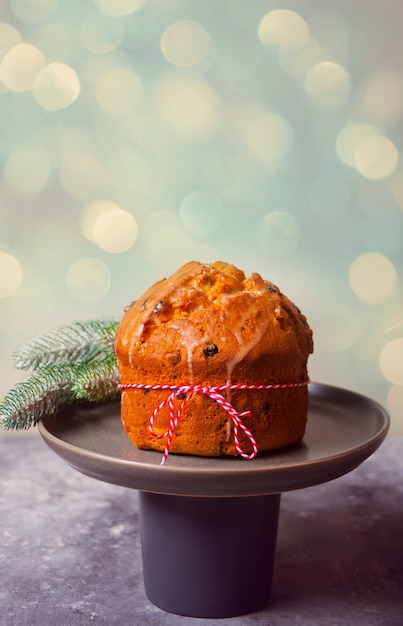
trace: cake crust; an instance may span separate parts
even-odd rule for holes
[[[312,332],[303,314],[276,286],[255,273],[248,277],[235,266],[220,262],[205,265],[192,260],[168,278],[157,282],[127,308],[117,331],[115,345],[122,384],[214,385],[235,384],[259,385],[301,383],[307,382],[307,359],[313,349]],[[301,440],[304,435],[307,417],[308,391],[305,386],[283,389],[226,391],[222,394],[238,412],[250,411],[251,415],[243,419],[254,437],[259,451],[281,448]],[[208,456],[235,455],[239,452],[234,440],[231,418],[222,407],[207,395],[197,394],[187,403],[170,443],[170,452]],[[123,389],[121,411],[123,427],[132,442],[139,448],[164,451],[166,439],[153,436],[149,430],[149,422],[155,408],[166,399],[168,392],[163,390]],[[154,432],[161,435],[166,431],[169,420],[168,406],[155,415]],[[239,436],[242,448],[249,453],[252,446],[242,431]]]

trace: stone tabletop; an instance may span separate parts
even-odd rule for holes
[[[42,626],[46,624],[77,626],[92,624],[110,626],[194,626],[212,624],[212,620],[182,617],[164,612],[151,604],[144,595],[138,526],[137,493],[132,490],[103,483],[79,474],[48,449],[37,432],[0,436],[0,625],[5,626]],[[283,495],[271,600],[264,610],[246,616],[213,621],[224,626],[279,626],[330,625],[401,626],[403,622],[403,437],[390,435],[378,451],[353,472],[332,482]]]

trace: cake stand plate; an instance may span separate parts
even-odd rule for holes
[[[260,454],[252,461],[230,457],[210,458],[170,454],[165,465],[161,466],[162,453],[136,450],[122,430],[119,403],[79,404],[63,408],[55,415],[44,418],[39,425],[40,434],[48,445],[73,468],[93,478],[140,491],[139,506],[144,582],[147,596],[157,606],[173,613],[195,617],[222,618],[245,614],[264,607],[270,592],[281,493],[322,483],[337,478],[358,466],[380,446],[390,426],[387,412],[379,404],[360,394],[326,385],[311,383],[309,387],[309,408],[307,429],[302,442],[284,449]]]
[[[54,416],[46,417],[39,425],[40,432],[46,443],[70,465],[84,474],[103,481],[148,492],[175,495],[218,497],[234,497],[271,494],[303,488],[328,481],[351,471],[375,451],[385,437],[389,422],[386,412],[375,402],[357,393],[321,384],[309,384],[310,403],[307,428],[303,442],[277,451],[262,453],[254,460],[248,461],[238,457],[218,457],[211,458],[170,454],[165,465],[161,466],[162,453],[135,449],[122,430],[119,403],[89,404],[72,405],[62,409]]]

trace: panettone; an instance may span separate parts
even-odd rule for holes
[[[170,452],[209,456],[245,454],[253,456],[253,441],[258,452],[279,448],[301,441],[307,422],[308,390],[307,358],[313,349],[312,333],[303,314],[276,286],[255,272],[249,277],[232,265],[221,262],[206,264],[192,261],[182,267],[169,278],[157,282],[127,308],[117,331],[115,346],[119,367],[122,393],[121,416],[125,432],[138,448],[167,451],[167,444]],[[218,396],[223,402],[216,401],[214,395],[198,391],[196,386],[201,385],[209,389],[227,385],[248,387],[220,391]],[[239,416],[240,429],[231,415],[228,406]],[[186,397],[186,390],[180,389],[188,384],[195,391]],[[279,388],[250,389],[259,385],[264,387],[274,385]],[[182,411],[175,422],[173,418],[180,406]],[[170,408],[166,398],[172,394]]]

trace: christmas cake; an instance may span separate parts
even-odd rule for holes
[[[130,439],[138,448],[204,456],[237,455],[252,458],[257,452],[280,448],[299,442],[304,434],[307,420],[308,390],[307,359],[313,349],[312,332],[303,314],[276,286],[255,273],[248,277],[239,269],[223,262],[204,264],[193,261],[186,264],[170,277],[156,283],[126,309],[116,333],[115,348],[120,374],[121,400],[121,416],[124,429]]]

